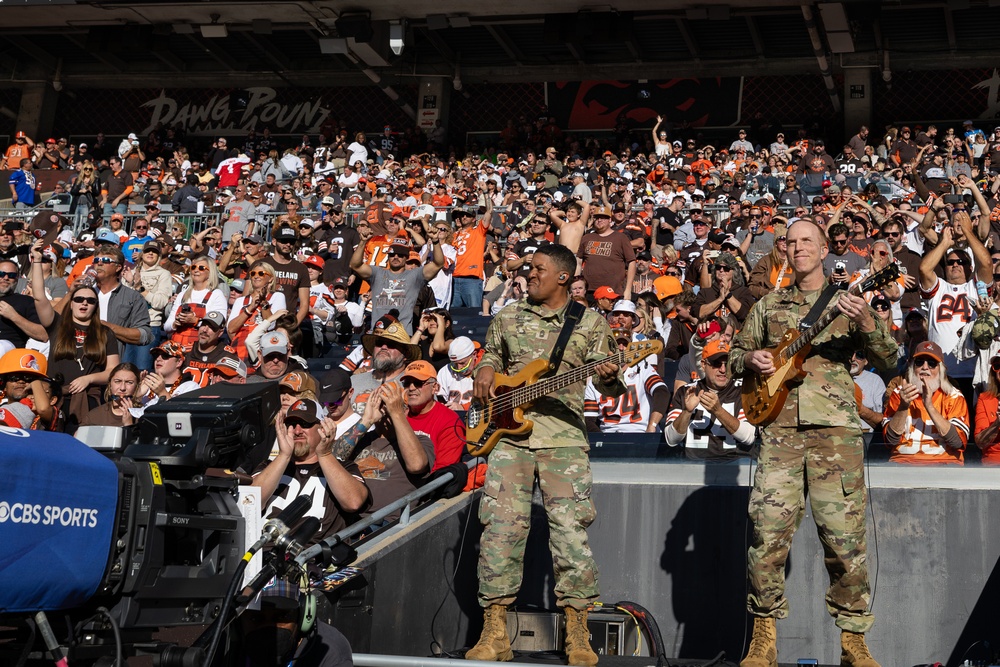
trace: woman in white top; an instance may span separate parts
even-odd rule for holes
[[[362,165],[367,164],[368,156],[368,149],[366,145],[366,135],[362,132],[358,132],[355,137],[355,141],[348,145],[347,149],[349,153],[347,161],[347,164],[353,165],[361,161]]]
[[[286,300],[284,295],[278,288],[275,268],[270,263],[260,262],[249,271],[249,280],[245,287],[244,295],[236,299],[231,310],[227,325],[232,344],[241,359],[247,359],[246,339],[256,326],[270,318],[272,314],[286,309]]]
[[[658,115],[657,122],[652,131],[652,135],[656,153],[657,156],[661,158],[665,157],[671,152],[671,145],[668,139],[667,132],[659,130],[661,124],[664,120],[662,116]]]
[[[198,338],[198,323],[210,312],[227,313],[227,302],[224,292],[218,288],[219,278],[216,262],[203,254],[192,260],[189,284],[174,301],[163,329],[169,336],[170,340],[182,346],[185,351],[189,351]]]

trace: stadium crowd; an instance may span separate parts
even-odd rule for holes
[[[10,426],[71,432],[85,426],[132,425],[148,406],[217,382],[279,382],[282,399],[270,454],[254,474],[266,497],[283,498],[325,476],[328,534],[355,515],[374,512],[461,459],[481,339],[455,334],[456,319],[475,328],[526,293],[536,249],[558,242],[579,258],[570,296],[607,317],[621,348],[645,339],[661,339],[664,351],[624,370],[627,393],[604,397],[590,383],[584,405],[587,430],[609,433],[657,433],[691,459],[723,460],[752,456],[756,433],[740,406],[741,381],[726,370],[730,343],[757,299],[795,279],[784,250],[787,230],[794,224],[818,224],[829,240],[824,265],[830,280],[858,289],[900,346],[897,369],[879,373],[860,355],[850,363],[860,417],[893,463],[962,465],[970,442],[985,465],[1000,461],[1000,291],[995,288],[1000,261],[1000,126],[987,135],[968,121],[956,129],[889,127],[881,140],[863,127],[843,145],[831,149],[809,128],[787,134],[773,126],[740,129],[722,145],[659,118],[652,130],[587,140],[562,131],[543,109],[537,119],[512,119],[490,150],[458,156],[445,150],[443,133],[387,128],[373,137],[334,126],[292,143],[263,131],[217,139],[197,153],[175,127],[72,145],[62,138],[36,142],[20,132],[4,156],[10,176],[11,205],[0,227],[0,421]],[[37,171],[62,168],[74,174],[41,201]],[[332,371],[310,372],[318,360],[334,361]]]

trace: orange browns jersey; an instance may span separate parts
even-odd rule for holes
[[[485,216],[480,222],[468,227],[463,228],[456,232],[453,243],[457,253],[454,277],[465,277],[482,279],[484,275],[484,262],[486,239],[489,228],[489,221]]]
[[[30,158],[32,150],[27,144],[20,144],[14,143],[7,149],[5,157],[7,161],[7,169],[12,170],[20,169],[20,161],[26,158]]]
[[[364,260],[367,264],[384,268],[387,266],[388,256],[388,249],[391,244],[391,238],[385,235],[371,237],[366,244],[364,252]],[[397,234],[397,238],[401,238],[409,240],[409,234],[404,230],[400,230]]]
[[[935,407],[945,419],[949,421],[960,437],[963,446],[957,450],[945,446],[942,436],[926,411],[922,398],[917,399],[909,405],[907,418],[903,428],[903,434],[896,443],[890,442],[887,424],[885,431],[886,444],[891,450],[890,461],[898,463],[919,464],[964,463],[963,451],[967,443],[970,429],[970,422],[967,404],[961,392],[956,389],[949,395],[940,389],[935,392],[932,400]],[[900,390],[898,386],[891,394],[884,415],[890,420],[900,406]]]
[[[982,449],[982,464],[987,465],[1000,465],[1000,436],[995,436],[992,442],[981,441],[981,435],[997,418],[1000,407],[997,396],[989,392],[979,393],[976,406],[975,427],[974,431],[977,445]]]

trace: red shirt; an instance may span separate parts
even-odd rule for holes
[[[416,433],[425,433],[433,443],[435,452],[435,459],[432,471],[456,463],[460,460],[466,444],[466,432],[465,425],[456,412],[442,404],[435,401],[432,409],[423,414],[415,416],[407,415],[408,422]]]

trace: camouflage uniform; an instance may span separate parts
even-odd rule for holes
[[[747,602],[749,611],[756,616],[786,617],[789,609],[784,594],[784,570],[790,544],[805,509],[805,493],[808,488],[814,519],[825,551],[830,583],[826,596],[827,608],[841,629],[864,634],[875,620],[867,609],[870,598],[866,557],[865,515],[866,497],[863,474],[863,442],[861,424],[855,405],[853,380],[848,372],[853,351],[865,348],[869,360],[880,370],[895,367],[897,347],[883,323],[872,313],[877,329],[866,334],[845,317],[839,317],[815,338],[802,368],[808,373],[801,384],[793,388],[777,418],[762,430],[762,444],[749,509],[754,525],[753,542],[748,553],[749,592]],[[793,286],[767,295],[754,306],[732,346],[729,368],[734,376],[749,375],[745,362],[750,351],[774,347],[787,329],[796,329],[821,292],[804,292]]]
[[[541,397],[524,411],[525,418],[535,423],[528,435],[503,438],[492,451],[480,506],[480,519],[484,526],[479,560],[480,604],[512,605],[521,584],[524,551],[529,528],[532,495],[536,474],[548,520],[558,606],[583,609],[598,596],[597,571],[587,539],[586,529],[597,516],[590,495],[592,482],[583,412],[585,380]],[[534,359],[548,358],[562,328],[566,307],[555,311],[523,299],[506,307],[496,315],[487,332],[484,355],[479,365],[491,367],[497,372],[512,376]],[[604,358],[618,349],[606,320],[593,311],[587,310],[571,336],[558,371],[562,371]],[[617,396],[626,390],[620,379],[605,385],[595,375],[594,384],[604,395]]]

